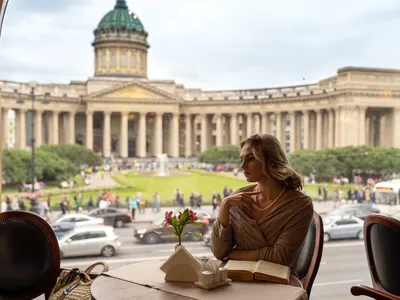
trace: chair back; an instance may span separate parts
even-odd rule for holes
[[[8,212],[0,213],[0,299],[17,299],[19,300],[32,299],[44,294],[48,296],[55,284],[60,270],[60,253],[57,239],[50,225],[43,219],[39,216],[28,212],[10,211]]]
[[[366,217],[364,221],[365,244],[367,256],[373,287],[378,290],[397,296],[400,296],[400,286],[399,282],[400,276],[400,257],[399,253],[400,245],[400,221],[390,217],[379,214],[371,214]]]
[[[318,271],[322,255],[323,247],[323,234],[324,236],[323,228],[323,224],[321,216],[314,211],[312,220],[310,225],[309,230],[297,261],[296,272],[298,275],[301,282],[309,297],[311,292],[312,286]]]

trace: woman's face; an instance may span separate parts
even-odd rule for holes
[[[256,159],[249,145],[245,144],[242,148],[240,152],[240,156],[242,164],[241,163],[241,167],[244,171],[244,174],[248,182],[257,182],[266,177],[263,168],[263,163],[260,161],[256,160]]]

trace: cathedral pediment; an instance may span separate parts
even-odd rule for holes
[[[160,89],[139,81],[131,81],[126,83],[121,84],[96,92],[88,95],[89,98],[95,101],[112,101],[121,102],[119,101],[128,102],[151,102],[158,101],[175,103],[183,101],[182,99],[175,95],[164,91]]]

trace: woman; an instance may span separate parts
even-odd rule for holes
[[[240,156],[245,177],[248,182],[256,182],[256,184],[239,189],[224,199],[221,204],[218,217],[214,223],[211,237],[213,254],[219,259],[247,260],[252,261],[264,260],[290,267],[292,275],[296,276],[295,270],[297,259],[309,229],[313,214],[313,208],[312,199],[300,192],[303,187],[303,179],[290,165],[278,139],[268,134],[256,134],[242,141],[240,145]],[[298,280],[292,277],[291,284],[298,285]]]

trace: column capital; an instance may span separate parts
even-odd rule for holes
[[[93,115],[94,113],[94,111],[85,111],[85,114],[88,115]]]
[[[140,111],[136,113],[140,116],[140,117],[148,115],[147,114],[147,112]]]
[[[109,116],[107,117],[111,116],[112,112],[110,111],[104,111],[104,116]]]
[[[309,110],[304,110],[302,111],[303,115],[309,115]]]
[[[121,112],[121,116],[127,117],[129,114],[129,112],[125,111],[121,111],[120,114]]]

